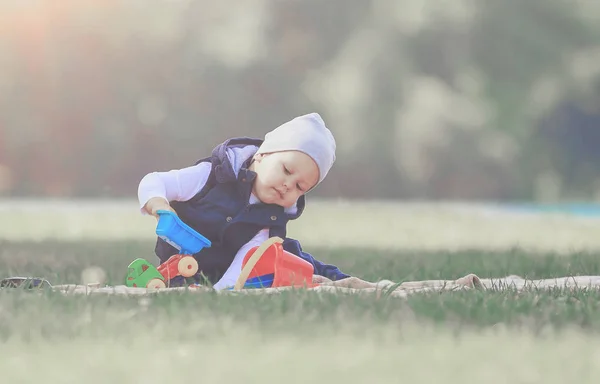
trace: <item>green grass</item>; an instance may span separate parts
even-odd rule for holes
[[[202,317],[215,317],[224,316],[239,321],[255,318],[257,324],[267,324],[270,330],[295,324],[299,327],[309,319],[313,322],[333,322],[344,316],[380,324],[384,324],[408,317],[461,326],[483,327],[499,323],[532,325],[536,329],[548,324],[560,327],[575,325],[594,330],[600,330],[600,316],[595,314],[600,292],[551,290],[519,292],[511,291],[487,292],[469,291],[440,294],[434,293],[411,296],[407,300],[393,299],[376,300],[370,296],[315,295],[309,292],[287,292],[277,296],[228,296],[212,294],[174,294],[151,298],[152,306],[145,310],[156,311],[153,316],[161,318],[186,313]],[[533,279],[580,275],[600,274],[600,257],[593,253],[580,253],[569,256],[549,254],[532,254],[516,250],[505,253],[471,251],[435,253],[349,249],[316,249],[312,252],[322,260],[335,264],[348,273],[369,280],[388,279],[397,282],[436,279],[455,279],[472,272],[482,277],[501,277],[514,274]],[[68,243],[52,241],[33,243],[0,241],[0,271],[3,276],[39,276],[47,278],[54,284],[79,283],[83,269],[93,266],[100,267],[106,272],[108,285],[122,284],[127,264],[136,257],[143,257],[155,262],[151,243],[134,241]],[[87,298],[63,298],[53,294],[50,301],[36,296],[39,305],[49,304],[47,310],[67,313],[70,306],[76,311],[80,309],[79,303],[89,303]],[[135,299],[94,297],[92,303],[100,308],[108,307],[125,309]],[[11,293],[5,293],[5,297],[12,297]],[[8,329],[9,334],[18,330]]]
[[[307,248],[305,250],[324,262],[335,264],[347,273],[370,280],[387,279],[400,282],[404,281],[434,279],[455,279],[472,272],[483,278],[490,277],[502,277],[513,274],[533,279],[559,277],[570,275],[600,275],[600,252],[577,252],[567,256],[553,253],[534,253],[522,251],[517,248],[504,252],[497,252],[473,250],[446,252],[364,249],[354,248]],[[153,262],[157,260],[153,250],[154,245],[153,241],[96,241],[74,242],[49,241],[35,242],[19,242],[0,240],[0,272],[4,274],[44,275],[55,283],[72,283],[79,280],[82,270],[91,266],[98,266],[104,269],[111,284],[121,284],[127,266],[134,258],[141,257]]]
[[[272,382],[297,383],[320,379],[330,382],[459,382],[472,381],[501,382],[560,382],[568,379],[585,384],[600,373],[592,357],[600,352],[598,344],[600,292],[555,290],[546,291],[456,292],[416,294],[405,299],[375,297],[371,295],[333,295],[302,291],[268,295],[224,295],[213,293],[172,293],[141,298],[114,296],[64,296],[56,292],[0,291],[0,367],[9,382],[36,382],[43,377],[46,383],[164,382],[165,376],[175,381],[200,379],[204,382]],[[517,249],[501,253],[478,251],[445,252],[387,251],[368,249],[309,249],[317,258],[340,266],[343,270],[370,280],[386,278],[397,282],[428,279],[454,279],[473,272],[482,277],[500,277],[511,274],[537,278],[600,273],[600,258],[594,252],[565,255],[528,253]],[[54,283],[79,283],[82,271],[91,266],[103,268],[110,284],[121,284],[127,264],[138,256],[154,261],[153,243],[136,241],[76,242],[43,241],[39,243],[2,241],[0,245],[0,276],[44,276]],[[565,358],[573,361],[563,366]]]
[[[594,291],[557,289],[546,291],[471,291],[417,294],[404,299],[363,295],[338,295],[288,291],[278,295],[234,295],[173,293],[142,298],[100,295],[67,297],[55,292],[0,291],[0,369],[3,383],[156,383],[190,381],[209,383],[304,383],[311,381],[334,383],[454,383],[475,382],[498,383],[562,382],[595,383],[600,375],[599,294]],[[290,236],[301,239],[305,249],[321,260],[338,265],[342,270],[369,280],[389,279],[397,282],[436,279],[456,279],[472,272],[483,278],[517,275],[531,279],[583,275],[600,275],[600,221],[552,215],[516,215],[443,205],[380,202],[355,204],[313,201],[301,221],[291,224]],[[81,282],[82,272],[93,265],[105,271],[108,284],[122,284],[128,262],[140,256],[154,262],[153,245],[155,219],[140,216],[135,202],[0,201],[2,219],[0,247],[0,276],[46,276],[53,284]]]

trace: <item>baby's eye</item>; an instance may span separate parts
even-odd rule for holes
[[[304,191],[298,183],[296,186],[298,190],[300,190],[301,192],[305,192]]]
[[[284,166],[283,169],[284,167],[284,171],[286,175],[289,175],[290,173],[288,169],[286,169],[288,168]]]

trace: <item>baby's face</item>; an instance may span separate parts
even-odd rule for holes
[[[319,170],[317,165],[311,157],[302,152],[296,151],[285,151],[266,154],[260,154],[255,156],[255,160],[250,169],[254,171],[257,175],[253,187],[253,192],[262,203],[272,204],[276,204],[286,208],[293,206],[300,196],[315,186],[319,179]]]

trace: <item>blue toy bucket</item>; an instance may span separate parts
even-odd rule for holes
[[[269,275],[264,275],[251,278],[249,278],[246,282],[244,286],[244,288],[267,288],[272,287],[274,279],[274,274],[267,274]]]
[[[156,211],[159,216],[158,223],[156,229],[156,235],[174,247],[179,250],[180,254],[192,255],[207,247],[211,247],[211,242],[206,238],[183,222],[177,215],[170,211],[164,210]]]

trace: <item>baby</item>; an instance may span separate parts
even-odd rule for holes
[[[199,265],[198,273],[208,279],[215,289],[224,289],[234,285],[241,271],[243,258],[250,249],[261,244],[270,237],[277,236],[283,239],[283,249],[313,264],[316,280],[339,280],[351,277],[334,266],[322,263],[303,251],[299,242],[286,236],[287,223],[300,217],[305,207],[305,195],[325,179],[335,160],[336,143],[332,134],[318,113],[313,113],[297,117],[266,134],[264,140],[243,137],[229,139],[214,149],[211,156],[200,160],[193,166],[167,172],[154,172],[145,176],[139,184],[138,197],[142,213],[156,216],[158,210],[172,210],[187,224],[210,240],[213,244],[194,255]],[[155,251],[161,263],[177,253],[176,249],[158,237]],[[179,282],[172,280],[171,285],[183,284],[183,278]]]

